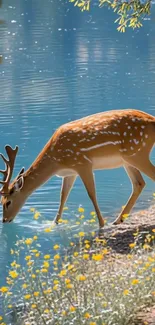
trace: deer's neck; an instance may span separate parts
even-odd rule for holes
[[[48,179],[55,175],[58,168],[58,164],[56,162],[53,157],[53,153],[51,150],[51,146],[47,143],[47,145],[38,156],[27,171],[25,172],[24,177],[24,186],[23,190],[27,196],[28,196],[39,187],[43,184],[48,181]]]

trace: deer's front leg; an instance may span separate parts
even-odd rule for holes
[[[64,177],[62,183],[62,185],[60,195],[60,203],[57,215],[56,216],[54,222],[58,224],[58,222],[62,215],[64,206],[65,203],[72,188],[77,176],[75,175],[72,176]]]
[[[104,220],[100,210],[98,204],[96,196],[96,192],[95,183],[93,172],[91,166],[87,165],[89,166],[84,166],[86,167],[82,169],[82,168],[78,171],[79,175],[81,178],[84,184],[88,194],[94,206],[98,219],[100,227],[103,227],[104,225]]]

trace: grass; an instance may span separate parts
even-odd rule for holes
[[[151,233],[146,236],[144,243],[139,246],[136,244],[140,235],[138,231],[134,234],[134,242],[130,244],[131,253],[124,256],[113,254],[107,244],[105,239],[95,238],[86,238],[83,231],[78,232],[78,246],[77,239],[71,242],[67,253],[65,253],[60,245],[56,243],[52,249],[45,254],[39,243],[39,239],[38,234],[32,238],[18,240],[14,250],[11,250],[12,260],[8,273],[5,286],[0,288],[1,295],[3,296],[4,309],[4,315],[0,316],[0,325],[10,324],[10,314],[16,324],[31,325],[41,325],[45,324],[54,325],[66,325],[70,324],[77,325],[135,325],[137,312],[144,306],[150,306],[155,304],[155,261],[154,242],[155,228]],[[40,214],[33,209],[34,218],[40,218]],[[84,211],[81,207],[79,212],[83,216]],[[44,230],[50,233],[51,227]],[[91,218],[97,218],[93,212]]]

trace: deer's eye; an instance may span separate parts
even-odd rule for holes
[[[8,201],[6,204],[6,208],[8,208],[10,206],[11,202],[12,201]]]

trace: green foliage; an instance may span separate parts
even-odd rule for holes
[[[114,21],[119,24],[118,25],[117,30],[120,32],[125,32],[126,28],[129,27],[133,29],[142,27],[142,21],[144,17],[150,15],[151,4],[151,0],[139,1],[141,0],[132,0],[128,1],[118,0],[99,0],[99,7],[107,6],[117,13],[119,17]],[[81,11],[89,11],[91,2],[91,0],[68,0],[73,3],[74,3],[74,6],[78,6],[79,7]]]

